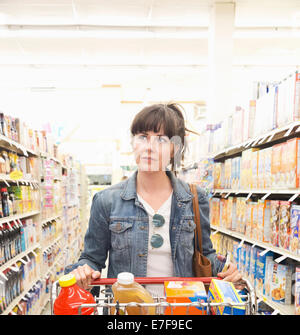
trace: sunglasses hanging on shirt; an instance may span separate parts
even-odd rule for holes
[[[163,245],[164,241],[163,237],[159,234],[156,233],[152,235],[150,242],[152,248],[159,248]],[[163,216],[159,214],[155,214],[152,219],[154,227],[158,228],[163,226],[165,224],[165,220]]]

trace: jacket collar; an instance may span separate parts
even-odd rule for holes
[[[166,173],[169,178],[170,178],[173,189],[173,193],[178,201],[190,201],[193,197],[193,196],[189,188],[188,184],[179,179],[169,170],[167,170]],[[124,184],[123,190],[122,190],[120,195],[122,199],[126,200],[137,199],[136,188],[136,184],[137,172],[139,171],[135,171],[132,176],[127,179]]]

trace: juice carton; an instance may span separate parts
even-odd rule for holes
[[[298,205],[292,204],[291,209],[291,216],[290,220],[291,224],[291,234],[290,249],[289,249],[292,253],[300,255],[300,206]]]
[[[271,214],[270,218],[271,228],[271,241],[270,241],[273,246],[278,247],[279,245],[279,212],[280,202],[277,200],[271,200],[270,203],[270,208]]]
[[[286,187],[289,188],[299,188],[300,186],[300,164],[299,160],[300,154],[300,138],[294,138],[286,142]]]
[[[289,250],[290,246],[291,231],[290,218],[290,212],[291,202],[287,201],[280,201],[279,214],[279,247],[283,248],[284,249]]]
[[[292,298],[291,289],[292,291],[292,266],[288,265],[276,264],[278,263],[274,262],[273,267],[273,273],[271,285],[271,296],[272,300],[278,303],[285,304],[291,304]]]
[[[165,291],[166,301],[170,303],[190,303],[199,301],[200,302],[207,302],[207,296],[204,284],[200,281],[166,281],[164,284]],[[198,314],[207,315],[206,308],[191,306],[188,310],[188,314],[194,315]],[[173,308],[173,315],[186,315],[188,307],[183,306],[183,307],[177,306]],[[165,315],[171,315],[171,307],[167,307],[165,311]]]
[[[296,315],[300,315],[300,267],[296,267],[295,272],[295,313]]]
[[[277,188],[280,187],[279,181],[280,183],[281,167],[281,159],[282,149],[282,145],[281,143],[273,146],[272,147],[272,153],[271,170],[272,186],[273,188]]]
[[[212,279],[209,289],[208,294],[208,298],[211,302],[218,303],[224,303],[228,302],[233,303],[243,303],[239,295],[234,286],[231,282],[227,282],[222,280]],[[212,308],[212,313],[216,315],[245,315],[245,306],[218,306]]]
[[[257,256],[256,269],[255,284],[255,288],[258,293],[261,294],[263,293],[263,289],[265,281],[266,267],[267,261],[268,259],[273,260],[273,252],[270,251],[266,252],[266,250],[261,248],[257,248]]]

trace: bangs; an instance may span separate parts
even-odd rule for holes
[[[145,108],[135,116],[131,128],[131,134],[134,135],[145,132],[152,131],[156,133],[161,131],[163,135],[167,136],[171,139],[172,137],[176,135],[176,123],[174,117],[168,109],[164,105],[160,104],[156,104]]]

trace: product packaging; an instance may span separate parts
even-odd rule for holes
[[[164,284],[166,301],[170,303],[190,303],[194,302],[207,303],[207,296],[204,284],[200,281],[166,281]],[[168,315],[172,315],[172,309],[174,315],[186,315],[188,310],[188,314],[193,315],[202,315],[207,314],[206,307],[198,307],[190,306],[192,307],[179,306],[174,307],[167,307],[164,314]]]
[[[242,304],[243,302],[240,297],[234,286],[231,282],[224,281],[222,280],[212,279],[209,289],[208,293],[208,297],[209,301],[216,303],[224,303],[228,302],[233,303]],[[212,310],[213,314],[218,315],[245,315],[245,305],[240,305],[238,306],[221,306],[213,307]]]

